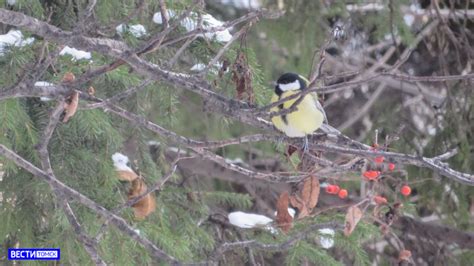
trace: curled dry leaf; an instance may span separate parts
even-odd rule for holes
[[[244,52],[240,52],[237,56],[236,60],[232,66],[232,80],[235,84],[237,95],[237,99],[244,100],[244,95],[247,95],[246,100],[253,104],[254,96],[252,84],[252,75],[248,65],[246,56],[245,56]]]
[[[320,184],[318,179],[316,176],[312,176],[307,178],[304,182],[304,184],[301,192],[301,196],[306,205],[309,210],[311,210],[317,205],[319,197],[320,191]]]
[[[304,180],[303,184],[300,190],[300,195],[302,196],[296,195],[292,195],[289,199],[291,205],[299,210],[298,219],[304,218],[309,215],[311,211],[317,204],[320,192],[320,187],[319,180],[315,176],[311,176]]]
[[[287,157],[293,156],[291,155],[299,149],[295,146],[290,144],[290,146],[289,144],[286,152],[286,156],[289,156]]]
[[[74,81],[75,79],[75,75],[71,72],[66,72],[63,77],[62,81],[66,83],[69,83]]]
[[[344,232],[345,236],[349,236],[353,231],[358,223],[362,217],[362,211],[356,206],[352,206],[348,208],[347,213],[345,219],[345,225]]]
[[[292,206],[298,209],[298,219],[304,218],[305,217],[309,215],[310,211],[311,210],[308,210],[307,206],[301,198],[297,195],[293,195],[289,197],[289,200]]]
[[[95,88],[92,86],[90,86],[87,91],[90,96],[93,96],[95,93]]]
[[[223,77],[224,73],[228,71],[230,64],[229,60],[228,59],[224,59],[222,63],[221,69],[220,67],[218,74],[218,77],[221,78]]]
[[[122,181],[126,181],[131,182],[138,178],[138,176],[135,172],[131,171],[121,170],[119,170],[117,171],[118,175],[118,179]]]
[[[411,251],[407,250],[401,250],[399,254],[399,259],[400,263],[402,261],[409,261],[411,256],[412,256],[412,255]]]
[[[137,219],[144,219],[155,210],[156,206],[155,197],[150,193],[143,198],[132,206],[134,210],[134,214]],[[142,178],[138,178],[133,180],[128,195],[129,200],[134,198],[146,192],[147,191],[147,187]]]
[[[373,198],[374,202],[378,205],[384,205],[388,203],[387,199],[385,197],[379,196],[374,196]]]
[[[65,115],[63,119],[64,124],[65,123],[68,122],[71,117],[76,113],[78,106],[79,98],[79,94],[77,91],[73,91],[73,93],[67,98],[64,106],[65,110]]]
[[[283,192],[280,196],[278,200],[276,205],[277,209],[277,214],[276,221],[278,226],[282,231],[286,233],[290,230],[292,226],[292,222],[293,218],[291,216],[288,211],[289,200],[289,196],[288,192]]]

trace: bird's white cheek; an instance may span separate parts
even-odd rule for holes
[[[279,88],[283,91],[287,91],[296,90],[300,89],[300,84],[298,80],[295,80],[294,82],[286,84],[278,84]]]

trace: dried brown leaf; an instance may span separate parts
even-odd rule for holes
[[[117,171],[118,175],[118,179],[122,181],[129,181],[129,182],[133,181],[138,178],[138,176],[135,172],[129,171],[119,170]]]
[[[308,216],[309,216],[310,212],[310,211],[307,207],[306,205],[303,205],[302,209],[300,209],[298,213],[298,217],[296,218],[300,219],[304,218]]]
[[[246,100],[253,104],[254,96],[252,84],[252,75],[248,65],[248,63],[244,53],[240,52],[237,56],[236,60],[232,66],[232,81],[234,82],[237,94],[237,99],[244,100],[244,95],[248,96]]]
[[[291,155],[299,149],[295,146],[290,144],[287,149],[286,154],[288,157],[293,156]]]
[[[95,88],[92,86],[90,86],[87,91],[89,95],[94,96],[95,92]]]
[[[308,209],[306,205],[301,198],[297,195],[293,195],[289,197],[289,200],[292,206],[298,209],[298,219],[301,219],[309,215],[310,214],[310,210]]]
[[[222,63],[221,69],[220,67],[218,74],[218,77],[221,78],[223,77],[224,73],[228,71],[230,64],[229,60],[228,59],[224,59]]]
[[[399,257],[399,261],[409,261],[411,256],[412,256],[412,255],[411,251],[407,250],[402,250],[401,252],[400,250]]]
[[[347,213],[345,219],[345,224],[344,233],[347,237],[348,236],[352,233],[358,223],[362,217],[362,211],[356,206],[352,206],[348,208]]]
[[[316,176],[312,176],[307,178],[304,182],[303,187],[301,192],[301,196],[306,205],[306,207],[310,210],[311,210],[317,205],[319,197],[320,191],[320,185],[319,181]]]
[[[133,205],[134,214],[137,219],[144,219],[155,210],[156,206],[155,197],[150,193],[142,199]],[[134,198],[146,192],[147,191],[147,187],[142,178],[138,178],[132,181],[132,185],[129,191],[128,196],[129,200]]]
[[[66,83],[69,83],[74,81],[75,79],[75,75],[71,72],[66,72],[63,77],[62,81]]]
[[[289,201],[292,207],[297,208],[299,210],[303,207],[304,203],[301,198],[297,195],[292,195],[289,197]]]
[[[278,200],[276,205],[277,209],[276,221],[278,226],[283,232],[287,233],[292,227],[292,222],[293,218],[291,216],[288,211],[289,201],[289,196],[288,192],[283,192],[280,196]]]
[[[79,98],[79,94],[77,91],[73,91],[72,95],[67,98],[64,108],[65,108],[65,115],[63,119],[63,121],[64,123],[69,121],[70,118],[76,113],[78,106]]]

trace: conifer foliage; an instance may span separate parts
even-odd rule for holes
[[[233,0],[157,0],[56,0],[0,0],[0,264],[15,264],[7,259],[8,247],[61,248],[61,265],[156,265],[160,264],[281,265],[366,265],[371,263],[412,264],[419,260],[429,264],[437,260],[460,264],[473,258],[472,217],[474,213],[473,140],[472,75],[473,7],[441,1],[355,1]],[[309,137],[308,151],[301,150],[301,140],[284,137],[271,125],[272,80],[287,71],[300,73],[311,81],[307,89],[296,96],[317,92],[328,116],[328,123]],[[439,223],[426,224],[429,215]],[[420,65],[420,57],[432,64]],[[449,236],[439,236],[439,232],[449,232]]]

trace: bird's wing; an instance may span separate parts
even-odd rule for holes
[[[310,93],[313,98],[315,104],[318,110],[323,114],[324,120],[325,123],[328,124],[328,120],[325,112],[320,102],[319,102],[317,93],[313,92],[311,93]]]

